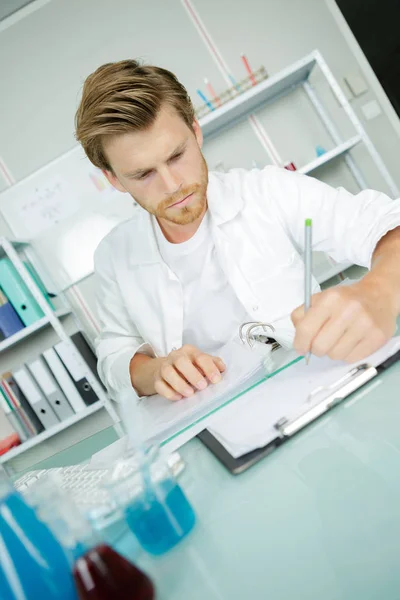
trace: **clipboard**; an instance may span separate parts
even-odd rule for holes
[[[400,361],[400,349],[376,366],[367,363],[363,363],[351,369],[347,374],[328,386],[319,386],[312,391],[297,413],[284,415],[275,423],[276,437],[266,445],[236,458],[231,455],[228,451],[210,431],[204,430],[198,434],[198,438],[232,474],[240,474],[270,454],[292,438],[298,433],[349,398],[353,394],[376,377],[391,367],[395,363]]]

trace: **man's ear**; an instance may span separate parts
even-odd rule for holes
[[[193,122],[193,131],[194,131],[197,142],[200,148],[202,148],[203,142],[203,136],[201,128],[199,122],[195,119]]]
[[[121,192],[125,192],[127,191],[122,185],[119,181],[115,174],[113,172],[106,170],[102,170],[103,174],[114,188]]]

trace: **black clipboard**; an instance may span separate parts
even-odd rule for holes
[[[197,437],[215,456],[227,469],[231,473],[236,475],[243,472],[273,452],[299,432],[347,399],[361,388],[400,360],[400,349],[376,367],[365,362],[352,369],[343,377],[329,386],[322,386],[313,391],[298,413],[289,416],[285,416],[275,423],[275,428],[277,433],[276,438],[263,447],[254,450],[237,458],[233,457],[219,441],[207,430],[200,432]]]

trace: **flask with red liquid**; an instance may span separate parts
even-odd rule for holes
[[[28,498],[30,502],[41,515],[62,545],[68,552],[70,558],[73,577],[78,595],[79,600],[153,600],[155,596],[152,582],[145,574],[132,563],[117,552],[109,545],[101,541],[86,517],[82,513],[74,501],[60,486],[56,474],[43,477],[29,489]]]
[[[78,594],[80,600],[151,600],[155,598],[153,585],[149,578],[140,570],[106,544],[99,544],[86,552],[77,559],[73,568],[73,573]]]

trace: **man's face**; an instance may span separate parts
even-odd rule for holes
[[[195,122],[193,132],[173,108],[167,105],[160,112],[156,120],[150,128],[142,131],[123,134],[113,137],[105,143],[105,152],[114,172],[105,172],[108,179],[118,190],[130,193],[136,202],[153,215],[179,225],[191,223],[197,219],[205,209],[208,178],[208,168],[201,152],[202,136],[199,125]]]

